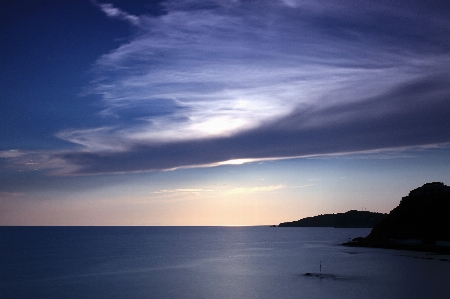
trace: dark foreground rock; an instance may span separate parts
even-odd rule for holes
[[[327,214],[304,218],[296,221],[280,223],[279,226],[282,227],[329,227],[352,228],[372,228],[383,219],[385,218],[387,214],[371,212],[367,211],[361,211],[351,210],[344,213],[331,214]]]
[[[399,205],[390,212],[387,217],[375,226],[367,237],[356,238],[344,245],[351,246],[374,247],[401,249],[424,251],[431,251],[450,254],[450,187],[438,182],[432,182],[411,191],[408,196],[402,198]]]

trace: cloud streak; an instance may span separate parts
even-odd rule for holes
[[[191,193],[210,192],[214,192],[214,190],[210,189],[191,188],[185,188],[183,189],[167,189],[159,190],[152,193],[158,194],[169,193]]]
[[[105,3],[107,4],[97,4],[99,7],[108,17],[115,18],[122,20],[127,21],[136,26],[140,25],[140,21],[139,17],[130,14],[126,12],[125,12],[109,3]]]
[[[235,188],[231,190],[230,189],[230,193],[245,193],[264,192],[269,192],[279,190],[284,188],[287,186],[281,185],[278,185],[274,186],[264,186],[252,187],[244,188],[246,187]]]

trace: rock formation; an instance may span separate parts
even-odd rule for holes
[[[450,245],[450,187],[440,182],[432,182],[411,191],[408,196],[402,198],[399,205],[391,211],[387,217],[375,226],[367,237],[363,238],[357,238],[345,245],[354,246],[362,246],[381,247],[426,250],[432,247],[449,247],[443,245]]]

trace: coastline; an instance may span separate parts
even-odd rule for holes
[[[369,243],[363,238],[356,238],[348,242],[342,243],[341,245],[349,247],[355,247],[378,248],[385,249],[402,250],[422,252],[426,252],[439,254],[450,255],[450,246],[444,246],[428,244],[402,244],[393,242],[385,243]]]

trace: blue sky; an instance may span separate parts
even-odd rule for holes
[[[389,1],[194,1],[11,1],[0,2],[0,98],[0,225],[251,225],[279,223],[317,214],[359,209],[388,212],[411,190],[430,181],[450,182],[450,35],[450,5],[445,1],[420,1],[394,4]]]

